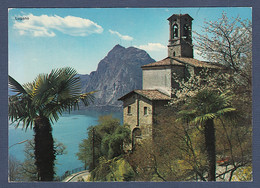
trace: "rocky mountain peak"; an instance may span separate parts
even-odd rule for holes
[[[129,92],[135,89],[142,89],[142,73],[141,66],[154,62],[156,61],[150,57],[148,53],[143,50],[133,47],[126,48],[118,44],[111,49],[108,53],[106,57],[99,62],[97,70],[92,72],[90,75],[83,75],[81,76],[83,91],[86,92],[95,90],[98,91],[95,95],[96,98],[94,106],[102,107],[103,106],[114,106],[118,107],[122,105],[117,99]]]

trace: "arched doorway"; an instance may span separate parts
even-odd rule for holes
[[[132,132],[132,145],[133,151],[135,147],[139,140],[142,139],[141,129],[139,128],[134,128]]]

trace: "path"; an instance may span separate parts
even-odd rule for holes
[[[77,173],[72,174],[65,178],[62,182],[78,182],[83,180],[86,181],[90,175],[89,171],[88,170],[84,170],[86,171],[82,171]]]

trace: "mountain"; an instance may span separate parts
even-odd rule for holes
[[[88,75],[80,75],[81,80],[82,84],[83,92],[98,91],[95,95],[95,104],[90,106],[101,107],[107,106],[114,107],[118,107],[122,106],[122,102],[117,99],[135,89],[142,89],[142,73],[141,66],[154,62],[156,61],[150,57],[148,53],[143,50],[133,47],[126,48],[119,45],[116,45],[107,55],[106,57],[99,62],[97,70],[92,72]]]

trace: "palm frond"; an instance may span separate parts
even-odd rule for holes
[[[176,119],[176,122],[181,122],[185,123],[187,122],[191,122],[196,116],[197,111],[195,110],[183,110],[178,113],[179,118]]]
[[[88,106],[89,104],[94,102],[95,97],[96,96],[92,95],[98,91],[90,91],[92,92],[88,92],[80,95],[80,100],[85,104],[83,105]]]
[[[31,108],[31,102],[30,98],[26,95],[15,95],[9,97],[9,102],[8,115],[9,119],[12,123],[16,123],[16,128],[21,124],[19,123],[23,123],[23,128],[27,129],[30,125],[31,127],[35,116],[35,112],[33,108]]]
[[[12,91],[17,93],[18,94],[27,94],[27,93],[23,87],[23,86],[18,83],[15,79],[10,76],[8,76],[9,78],[8,82],[9,86]]]
[[[73,68],[66,67],[66,68],[57,69],[53,70],[50,74],[46,75],[42,75],[37,81],[37,87],[35,87],[35,91],[34,100],[40,105],[41,105],[40,109],[43,114],[47,117],[49,117],[52,122],[58,120],[59,116],[63,111],[67,111],[78,110],[80,101],[82,101],[85,106],[89,105],[94,99],[93,92],[81,93],[81,86],[79,77],[76,77],[77,73]]]
[[[225,119],[234,120],[240,115],[237,113],[237,109],[236,108],[228,107],[230,108],[225,108],[220,110],[217,112],[216,113],[217,117],[224,117]]]
[[[33,92],[34,87],[33,83],[29,82],[24,84],[23,85],[23,86],[25,90],[28,94],[31,98],[33,94]]]
[[[214,113],[207,113],[209,114],[205,114],[195,117],[191,122],[197,125],[199,124],[200,125],[207,121],[207,120],[211,119],[215,119],[216,118],[216,114]]]
[[[236,113],[236,109],[231,107],[231,101],[233,96],[231,92],[229,91],[223,92],[225,93],[220,93],[214,90],[206,89],[205,89],[198,92],[185,107],[187,109],[180,112],[179,111],[179,115],[182,117],[180,119],[187,121],[194,124],[202,124],[211,119],[214,119],[219,117],[230,116],[232,112]],[[192,112],[196,112],[197,113],[192,113]]]

